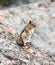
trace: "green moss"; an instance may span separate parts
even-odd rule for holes
[[[6,0],[0,0],[0,3],[2,3]]]
[[[16,2],[18,0],[0,0],[0,4],[5,5],[9,5]]]

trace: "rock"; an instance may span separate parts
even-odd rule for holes
[[[55,3],[49,3],[45,2],[43,5],[42,2],[41,2],[38,3],[34,3],[26,5],[18,6],[20,7],[16,6],[18,7],[9,8],[1,10],[0,9],[0,13],[2,13],[2,17],[0,14],[0,41],[1,39],[0,44],[0,50],[1,48],[0,55],[0,64],[3,65],[12,65],[14,64],[19,65],[17,64],[24,65],[35,65],[33,64],[38,65],[55,65]],[[19,36],[21,32],[29,22],[30,20],[34,22],[36,25],[36,29],[35,27],[33,33],[32,33],[30,38],[31,40],[31,44],[25,44],[27,45],[20,47],[22,46],[17,45],[16,40],[14,37]],[[39,5],[41,3],[40,7]]]

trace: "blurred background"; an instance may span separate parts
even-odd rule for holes
[[[47,1],[45,0],[0,0],[0,6],[7,6],[16,5],[20,5],[25,4],[32,3],[40,1]],[[46,0],[49,1],[51,0]],[[52,0],[52,1],[53,1],[54,0]]]
[[[32,3],[39,2],[41,1],[42,3],[47,2],[47,3],[54,2],[55,2],[55,0],[0,0],[0,9],[6,8],[9,7],[20,6],[20,5]]]
[[[9,6],[15,4],[16,5],[20,5],[24,4],[31,3],[38,1],[39,0],[0,0],[0,7],[1,5],[4,6]]]
[[[34,3],[34,2],[42,1],[42,0],[0,0],[0,9],[7,8],[7,7],[14,7],[14,6],[19,6],[19,5],[28,4],[28,3]],[[44,1],[44,0],[43,1]]]

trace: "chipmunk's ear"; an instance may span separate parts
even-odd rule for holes
[[[30,24],[34,27],[36,27],[36,24],[31,21],[29,21],[29,25]]]
[[[33,23],[31,22],[33,21],[29,21],[29,24]]]

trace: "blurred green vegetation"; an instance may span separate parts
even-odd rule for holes
[[[16,2],[18,0],[0,0],[0,4],[6,6]]]

